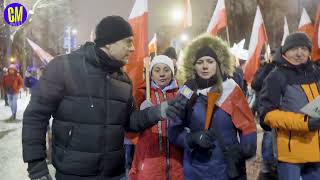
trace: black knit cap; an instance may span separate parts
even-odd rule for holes
[[[210,47],[206,46],[203,47],[198,50],[198,51],[195,56],[196,60],[197,60],[202,57],[207,56],[214,58],[218,63],[218,59],[216,54]]]
[[[98,48],[106,45],[107,44],[111,44],[115,42],[128,37],[133,36],[132,28],[131,27],[129,23],[121,17],[119,16],[108,16],[104,18],[103,18],[96,27],[95,33],[96,35],[95,42]]]
[[[311,53],[312,44],[310,40],[306,34],[301,32],[296,32],[291,34],[285,39],[284,45],[282,47],[282,53],[284,53],[290,49],[299,46],[304,46],[308,48]]]

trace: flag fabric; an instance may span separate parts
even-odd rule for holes
[[[225,4],[225,0],[218,0],[217,4],[212,17],[208,26],[207,31],[209,33],[213,36],[216,36],[219,30],[227,26],[227,20]]]
[[[289,29],[287,19],[285,15],[284,20],[284,25],[283,29],[284,33],[283,31],[283,36],[281,44],[282,47],[284,44],[284,42],[286,38],[289,34]]]
[[[157,52],[157,37],[156,32],[153,37],[149,43],[148,46],[149,56],[151,53],[155,53],[156,56]]]
[[[192,26],[192,10],[190,0],[185,0],[185,6],[184,15],[183,24],[183,28],[187,28]]]
[[[227,80],[223,82],[223,92],[221,96],[217,102],[216,103],[217,105],[230,115],[234,125],[242,131],[242,133],[247,134],[251,133],[256,131],[256,127],[254,117],[246,98],[241,89],[233,79],[227,79]]]
[[[230,52],[237,58],[243,60],[248,60],[248,50],[244,49],[245,39],[242,39],[237,45],[235,42],[232,48],[230,48]]]
[[[130,15],[129,18],[129,22],[132,27],[134,36],[134,44],[135,50],[129,57],[128,63],[125,67],[125,69],[127,73],[131,79],[133,84],[133,93],[135,98],[135,93],[138,85],[143,83],[143,60],[147,55],[148,57],[148,11],[147,0],[136,0]]]
[[[245,65],[244,68],[244,78],[247,82],[250,85],[254,76],[260,65],[260,57],[261,51],[265,43],[268,41],[266,32],[261,12],[259,7],[258,5],[253,25],[251,37],[250,36],[249,51],[248,60]]]
[[[38,45],[32,41],[28,38],[27,39],[27,40],[30,45],[35,52],[37,54],[41,61],[42,62],[46,65],[54,58],[52,55],[45,51]]]
[[[299,24],[298,31],[306,33],[310,39],[313,39],[314,27],[309,16],[306,11],[305,8],[303,8],[301,18]]]
[[[313,43],[312,50],[312,60],[317,61],[319,61],[320,59],[320,4],[319,2],[317,9],[316,17],[315,19],[314,34],[312,42]]]
[[[134,43],[135,51],[129,56],[128,63],[125,67],[125,70],[131,79],[133,86],[133,97],[136,99],[145,95],[139,93],[138,89],[139,85],[144,84],[143,73],[143,64],[144,64],[143,60],[148,54],[148,7],[147,0],[136,0],[130,15],[129,18],[129,22],[133,30],[134,38]],[[138,133],[126,133],[126,138],[127,138],[125,142],[132,143],[136,144],[138,140]]]

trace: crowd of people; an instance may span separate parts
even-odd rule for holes
[[[10,64],[7,74],[3,76],[1,83],[12,111],[12,119],[16,117],[17,95],[23,84],[31,89],[31,99],[24,113],[22,133],[23,159],[28,165],[29,179],[52,180],[46,161],[46,133],[50,118],[53,117],[52,130],[52,162],[56,170],[56,180],[117,180],[121,179],[140,180],[247,180],[246,160],[256,156],[257,146],[257,126],[263,127],[262,153],[263,163],[259,179],[300,180],[309,180],[320,179],[320,139],[319,135],[320,119],[301,112],[301,108],[319,96],[320,81],[320,69],[310,57],[312,45],[306,34],[298,32],[291,33],[284,42],[257,72],[251,85],[243,80],[243,73],[239,59],[222,39],[205,34],[198,36],[185,47],[180,60],[184,66],[178,67],[176,50],[168,44],[159,48],[158,54],[153,54],[150,65],[145,72],[145,82],[138,87],[138,94],[133,88],[131,80],[122,68],[127,64],[129,54],[136,50],[133,44],[133,34],[130,24],[120,16],[107,16],[96,25],[94,42],[87,42],[77,50],[65,55],[58,56],[48,64],[39,80],[30,73],[26,75],[24,82],[14,66]],[[252,107],[247,101],[246,96],[249,90],[255,93],[256,99]],[[137,139],[134,143],[125,133],[136,133]]]

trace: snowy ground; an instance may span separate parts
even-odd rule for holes
[[[8,106],[4,106],[4,101],[0,99],[0,180],[29,180],[27,172],[27,164],[24,163],[22,159],[22,146],[21,142],[22,122],[22,116],[25,109],[29,101],[30,97],[23,92],[18,100],[18,104],[17,121],[15,122],[9,122],[7,121],[11,114],[10,108]],[[49,170],[54,171],[51,165]],[[50,173],[53,175],[53,172]]]

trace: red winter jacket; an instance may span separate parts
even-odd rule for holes
[[[183,150],[177,146],[170,143],[167,134],[167,128],[171,123],[164,119],[161,123],[161,133],[159,133],[159,124],[153,126],[140,133],[139,139],[135,151],[134,158],[131,169],[129,175],[130,180],[166,180],[167,175],[170,180],[183,180],[183,167],[182,163],[183,155]],[[166,100],[172,100],[175,96],[178,90],[178,86],[176,82],[172,82],[165,94],[161,90],[161,89],[151,85],[151,100],[152,104],[157,105]],[[157,102],[157,93],[159,96],[159,102]]]
[[[23,86],[23,80],[19,73],[15,73],[13,74],[8,74],[3,77],[3,88],[5,89],[6,93],[12,94],[16,94],[20,92],[19,91]]]

